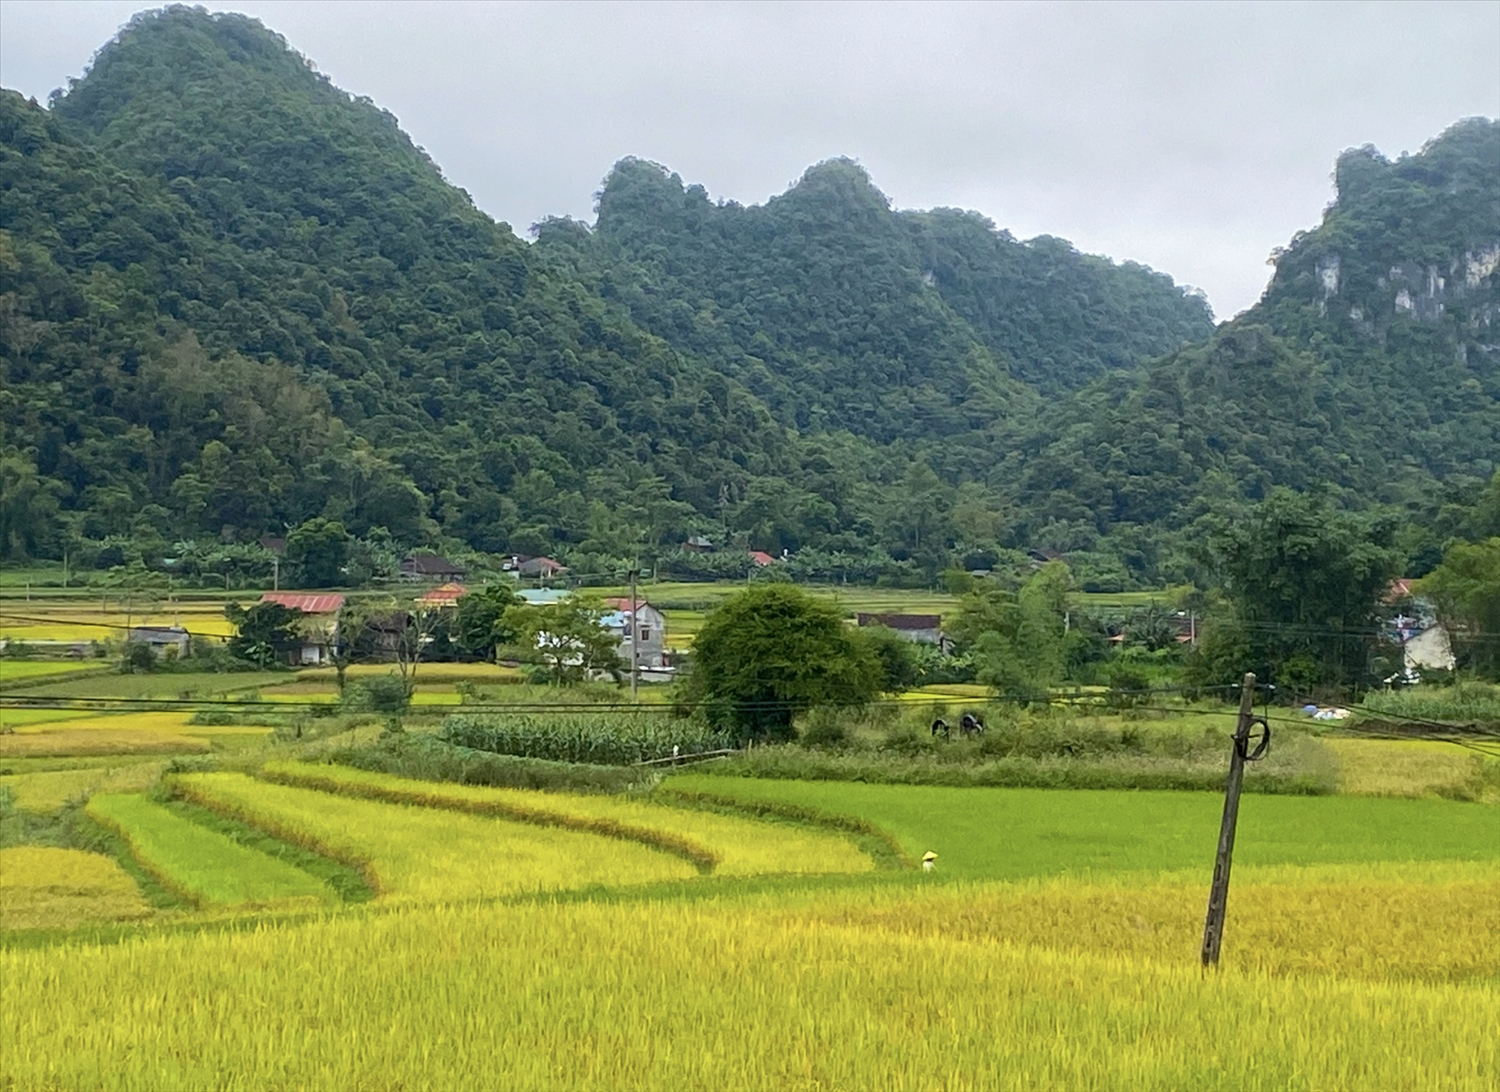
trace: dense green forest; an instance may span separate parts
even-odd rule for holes
[[[627,158],[605,178],[595,225],[549,219],[529,244],[479,211],[382,109],[335,87],[279,37],[247,17],[179,8],[139,15],[46,107],[0,91],[0,351],[3,355],[0,546],[6,560],[71,556],[78,565],[144,563],[237,549],[319,518],[341,522],[374,569],[415,545],[461,554],[553,553],[579,572],[611,573],[635,558],[688,573],[743,574],[746,548],[789,553],[797,576],[927,583],[952,565],[984,569],[1037,551],[1064,554],[1083,585],[1110,590],[1201,577],[1208,562],[1194,544],[1279,486],[1318,491],[1339,508],[1394,512],[1414,575],[1436,565],[1461,505],[1472,504],[1500,461],[1500,125],[1473,118],[1395,162],[1362,148],[1338,159],[1338,201],[1283,251],[1261,304],[1217,330],[1204,300],[1155,271],[1081,254],[1061,239],[1018,240],[972,212],[894,210],[857,163],[831,159],[762,207],[715,201],[658,165]],[[690,555],[677,548],[690,534],[709,537],[720,552]]]

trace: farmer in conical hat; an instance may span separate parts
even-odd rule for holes
[[[921,864],[924,871],[933,871],[935,868],[935,862],[938,856],[934,851],[929,851],[923,855]]]

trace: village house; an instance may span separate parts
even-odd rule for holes
[[[534,577],[545,579],[559,576],[567,571],[567,567],[553,559],[546,557],[535,557],[522,560],[516,566],[515,570],[523,577]]]
[[[190,650],[190,635],[186,629],[180,626],[140,626],[129,629],[128,643],[148,645],[156,658],[180,659],[188,657]]]
[[[1456,664],[1449,633],[1438,619],[1433,604],[1427,599],[1414,595],[1411,580],[1401,579],[1392,582],[1385,597],[1387,604],[1400,604],[1400,610],[1389,622],[1390,629],[1402,648],[1402,672],[1407,679],[1415,680],[1424,671],[1453,671]]]
[[[614,598],[603,601],[610,610],[601,620],[601,624],[619,639],[619,656],[628,667],[632,662],[632,648],[637,649],[636,661],[641,669],[661,669],[670,666],[670,654],[666,647],[666,620],[664,614],[644,600],[637,599],[635,605],[635,631],[636,643],[632,645],[632,612],[630,598]]]
[[[291,666],[319,666],[328,661],[327,651],[338,640],[338,617],[345,601],[343,594],[333,593],[266,592],[261,597],[261,603],[276,603],[286,608],[298,611],[303,615],[299,629],[302,639],[302,644],[288,655]]]
[[[466,575],[466,569],[435,553],[425,552],[410,554],[401,560],[399,571],[402,580],[443,582],[454,581],[462,581]]]
[[[875,626],[884,626],[894,631],[899,635],[909,641],[937,646],[946,650],[950,640],[941,631],[941,615],[932,614],[867,613],[862,612],[856,615],[858,627]]]
[[[452,609],[457,607],[459,599],[467,593],[465,586],[458,583],[450,582],[428,591],[416,599],[416,604],[421,608],[431,610]]]

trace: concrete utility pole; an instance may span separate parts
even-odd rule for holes
[[[1270,731],[1265,718],[1252,715],[1256,676],[1248,672],[1243,678],[1240,708],[1233,743],[1220,836],[1206,918],[1201,958],[1204,968],[1216,966],[1219,958],[1225,920],[1229,882],[1245,762],[1261,760],[1269,746]],[[1263,730],[1254,748],[1250,749],[1251,729],[1257,725]]]
[[[640,569],[633,568],[629,570],[630,594],[630,617],[631,673],[631,695],[633,702],[638,698],[639,664],[638,648],[639,630],[637,615],[638,611],[637,584]]]

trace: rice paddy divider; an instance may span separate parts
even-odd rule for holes
[[[915,869],[916,864],[893,835],[878,825],[861,818],[813,807],[776,801],[747,799],[731,795],[662,786],[656,789],[653,795],[660,799],[675,801],[685,806],[706,807],[781,819],[834,829],[871,838],[883,845],[902,868]]]
[[[335,860],[356,870],[374,895],[378,897],[385,892],[371,860],[331,845],[295,825],[275,821],[223,801],[189,783],[170,777],[161,782],[163,789],[173,797],[191,802],[225,817],[266,832],[274,837]]]
[[[314,769],[291,763],[269,763],[258,773],[262,779],[279,784],[392,803],[455,811],[546,826],[559,827],[602,836],[640,843],[686,860],[705,874],[711,873],[720,863],[720,855],[694,840],[670,832],[601,817],[582,816],[540,806],[535,807],[500,801],[463,799],[415,786],[385,785],[358,782],[319,773]]]

